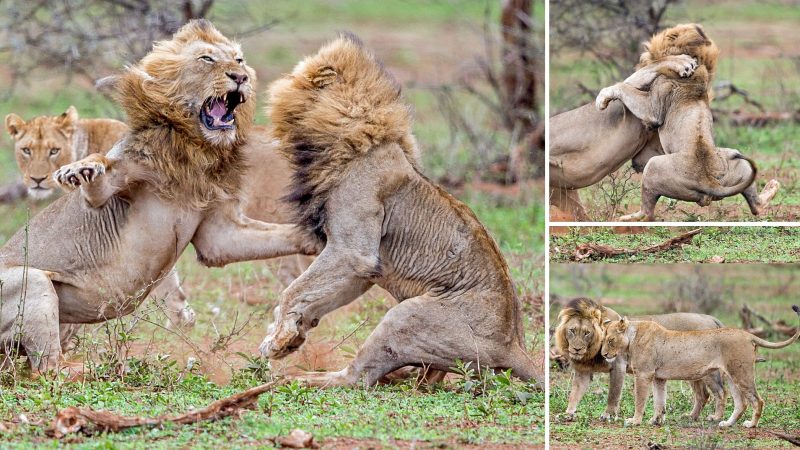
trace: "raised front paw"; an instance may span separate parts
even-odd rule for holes
[[[596,108],[601,111],[607,108],[608,104],[613,100],[617,98],[616,91],[613,86],[602,88],[596,99]]]
[[[694,73],[698,66],[698,63],[696,59],[688,55],[679,55],[676,64],[675,70],[681,78],[685,78],[690,77]]]
[[[100,162],[92,161],[78,161],[73,163],[65,165],[54,172],[53,179],[61,186],[70,189],[77,188],[84,184],[92,183],[106,171],[105,165]]]

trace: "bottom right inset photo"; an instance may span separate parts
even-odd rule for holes
[[[672,264],[555,263],[550,259],[550,448],[776,448],[797,446],[800,418],[800,318],[800,264]]]

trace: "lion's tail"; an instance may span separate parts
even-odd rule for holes
[[[733,160],[743,160],[747,162],[750,167],[750,176],[742,182],[729,186],[713,185],[709,188],[707,194],[720,198],[728,197],[742,193],[746,189],[754,182],[757,176],[758,172],[757,166],[753,160],[736,151],[726,159]],[[704,146],[708,144],[700,144]],[[718,149],[711,151],[719,151]]]
[[[790,338],[784,341],[776,343],[773,343],[754,336],[751,337],[752,342],[756,345],[764,348],[771,349],[780,349],[792,344],[800,338],[800,325],[794,335]],[[800,309],[797,305],[793,305],[792,309],[800,318]]]
[[[289,157],[295,147],[310,143],[319,151],[332,153],[339,161],[354,158],[381,144],[396,143],[403,147],[413,164],[417,162],[417,147],[411,132],[412,115],[410,106],[403,101],[399,84],[357,37],[343,32],[339,37],[322,47],[316,54],[301,61],[290,74],[272,83],[268,90],[270,105],[268,111],[274,127],[275,137],[291,146],[281,149]]]

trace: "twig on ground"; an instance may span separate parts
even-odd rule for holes
[[[764,430],[771,434],[796,446],[800,447],[800,435],[796,436],[791,436],[786,434],[775,432],[768,430]]]
[[[214,420],[241,413],[243,409],[249,409],[254,407],[260,395],[270,390],[282,381],[275,381],[260,385],[216,401],[204,408],[172,417],[164,415],[153,418],[122,416],[112,412],[103,410],[98,411],[87,407],[69,407],[61,410],[57,413],[49,432],[52,436],[60,439],[66,435],[80,431],[88,432],[90,426],[101,431],[117,432],[129,428],[141,426],[155,426],[168,422],[179,424],[189,424],[207,420]]]
[[[662,243],[641,249],[621,249],[602,244],[589,243],[579,244],[574,251],[573,259],[576,261],[581,261],[589,258],[598,259],[622,255],[631,255],[641,253],[657,253],[661,252],[690,243],[694,236],[702,232],[702,229],[695,229],[669,239]]]

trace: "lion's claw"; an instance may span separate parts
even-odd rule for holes
[[[53,176],[54,180],[61,186],[69,188],[77,188],[84,184],[88,184],[93,182],[100,176],[104,174],[106,169],[104,165],[100,163],[79,161],[79,162],[66,165],[56,170]]]

